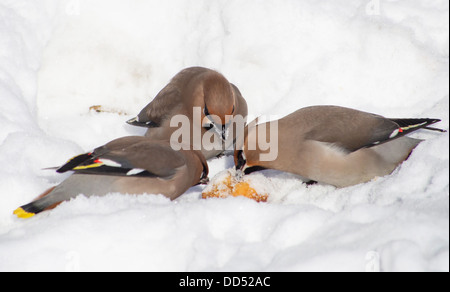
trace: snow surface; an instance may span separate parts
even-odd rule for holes
[[[0,271],[449,271],[449,135],[423,131],[414,136],[426,139],[392,175],[364,184],[342,189],[324,185],[306,186],[294,176],[273,171],[255,175],[262,188],[277,190],[265,204],[242,198],[200,200],[201,187],[194,187],[174,202],[157,195],[128,196],[113,194],[100,198],[79,197],[28,220],[16,219],[11,212],[67,177],[42,168],[61,165],[69,158],[121,136],[141,134],[143,130],[124,124],[152,99],[172,76],[185,67],[198,65],[217,69],[239,87],[247,101],[251,115],[285,115],[308,105],[327,104],[346,106],[391,117],[435,117],[444,120],[438,125],[448,130],[449,112],[449,2],[445,0],[325,0],[321,1],[299,0],[170,0],[95,1],[89,0],[0,0],[0,266]],[[230,156],[210,161],[211,177],[234,164]],[[112,110],[125,111],[127,115],[88,112],[91,105],[101,105]]]

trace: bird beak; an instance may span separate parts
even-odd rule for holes
[[[230,123],[223,125],[217,125],[219,124],[208,116],[208,118],[216,133],[224,142],[226,141],[229,135],[229,127]]]
[[[235,153],[234,157],[235,163],[235,168],[234,177],[235,181],[241,181],[243,178],[244,174],[244,170],[246,166],[246,161],[245,156],[243,150],[236,150]]]
[[[207,185],[209,182],[210,181],[208,177],[204,178],[203,178],[199,181],[198,185]]]
[[[223,125],[222,127],[221,134],[220,132],[222,140],[225,141],[226,141],[226,140],[228,137],[228,127],[227,125]]]
[[[236,150],[235,155],[235,169],[240,171],[244,171],[244,170],[246,166],[247,160],[246,162],[245,156],[243,150]]]
[[[199,182],[197,185],[207,185],[209,182],[210,181],[208,175],[209,169],[208,171],[207,165],[203,172]]]

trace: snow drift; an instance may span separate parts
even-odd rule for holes
[[[277,190],[267,203],[259,203],[243,198],[201,200],[202,187],[193,187],[175,202],[156,195],[130,196],[113,194],[100,198],[79,197],[31,220],[18,220],[11,212],[66,177],[42,168],[61,165],[69,158],[121,136],[143,134],[142,130],[125,124],[126,120],[138,113],[179,70],[196,65],[216,69],[237,85],[248,102],[250,114],[283,116],[305,106],[321,104],[341,105],[392,117],[432,117],[444,120],[439,126],[448,129],[449,112],[449,1],[340,0],[336,1],[248,0],[98,1],[77,0],[55,1],[0,0],[0,219],[0,271],[359,271],[449,271],[449,134],[419,132],[414,136],[425,140],[392,175],[364,184],[342,189],[324,185],[308,187],[292,175],[271,171],[254,174],[261,187]],[[211,177],[234,164],[230,156],[210,161]],[[96,113],[88,110],[95,104],[110,109],[112,113]]]

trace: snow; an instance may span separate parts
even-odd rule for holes
[[[422,131],[414,135],[425,140],[392,175],[364,184],[342,189],[324,185],[306,186],[295,176],[274,171],[253,174],[252,180],[271,193],[268,203],[257,203],[246,198],[201,199],[202,186],[193,187],[175,202],[158,195],[127,196],[119,194],[87,198],[82,196],[28,220],[16,219],[11,212],[68,176],[42,169],[60,165],[69,158],[122,136],[143,134],[143,130],[124,123],[138,113],[179,70],[196,65],[217,69],[239,87],[247,101],[251,115],[285,115],[305,106],[323,104],[341,105],[392,117],[441,117],[440,127],[448,129],[449,113],[449,2],[444,0],[326,0],[322,1],[296,0],[246,0],[97,1],[88,0],[0,0],[0,194],[0,271],[449,271],[449,135]],[[234,165],[231,156],[209,161],[212,176]],[[88,110],[95,104],[111,109],[112,113],[96,113]],[[113,111],[127,112],[121,116]]]

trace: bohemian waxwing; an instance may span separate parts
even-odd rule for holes
[[[247,129],[243,148],[235,151],[235,160],[236,168],[247,174],[260,169],[273,169],[293,173],[312,181],[324,183],[340,187],[344,187],[366,182],[392,173],[399,164],[408,158],[413,149],[422,141],[404,136],[419,129],[425,129],[446,132],[442,130],[428,127],[429,125],[439,122],[439,119],[390,119],[377,115],[352,109],[335,106],[313,106],[301,109],[277,121],[278,126],[269,127],[272,122],[256,125],[251,123]],[[278,140],[269,147],[262,147],[258,136],[272,138],[278,134]]]
[[[242,122],[243,129],[247,116],[247,103],[236,86],[230,83],[222,74],[206,68],[198,67],[186,68],[178,73],[136,117],[128,121],[129,124],[148,128],[145,136],[160,140],[179,139],[177,130],[180,126],[173,118],[180,115],[187,117],[189,124],[183,134],[189,141],[183,140],[184,144],[193,145],[193,150],[201,150],[207,160],[217,156],[232,147],[238,131],[232,129],[233,135],[229,135],[230,127],[235,121]],[[177,131],[177,136],[171,136]]]
[[[70,170],[75,172],[60,184],[48,190],[34,201],[17,209],[14,214],[22,218],[27,218],[45,210],[50,209],[61,203],[82,194],[86,196],[101,196],[115,192],[126,194],[162,194],[173,200],[193,186],[207,181],[208,167],[205,159],[200,151],[184,150],[176,151],[171,148],[169,142],[154,141],[145,137],[131,136],[114,140],[96,149],[92,152],[80,155],[73,158],[57,170],[60,174]]]

